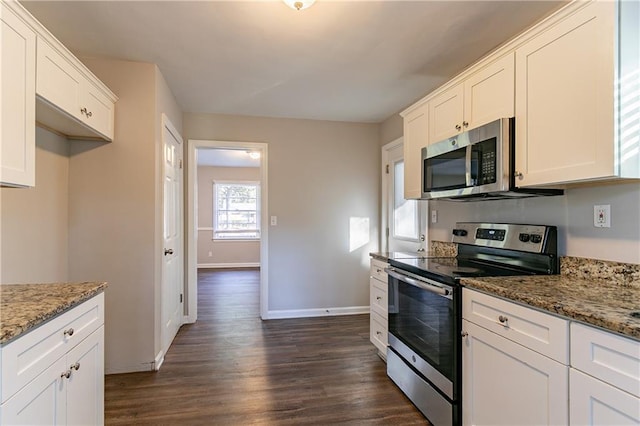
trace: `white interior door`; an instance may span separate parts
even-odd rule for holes
[[[164,244],[163,253],[162,298],[162,343],[163,355],[168,350],[179,328],[182,324],[183,312],[183,215],[182,164],[182,140],[179,134],[164,115],[163,118],[163,205],[163,240]]]
[[[425,208],[426,201],[408,200],[404,199],[404,172],[403,143],[391,145],[386,152],[386,159],[383,155],[385,175],[387,181],[383,188],[386,192],[383,196],[383,200],[386,200],[386,226],[387,244],[386,251],[403,251],[414,252],[426,246],[426,225]]]

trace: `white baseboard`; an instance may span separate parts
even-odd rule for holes
[[[156,356],[155,360],[154,361],[154,369],[155,371],[159,371],[160,368],[164,361],[164,352],[161,350]]]
[[[345,307],[323,308],[295,310],[272,310],[268,311],[267,316],[262,319],[272,319],[301,318],[310,317],[333,316],[367,314],[370,312],[370,305],[365,306]]]
[[[139,372],[146,372],[155,370],[155,362],[151,361],[140,364],[130,365],[105,365],[105,374],[117,374]]]
[[[213,268],[211,269],[226,268],[259,268],[261,263],[257,263],[218,263],[198,264],[197,267],[198,269]]]

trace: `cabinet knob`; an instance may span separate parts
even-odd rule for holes
[[[68,370],[66,371],[62,373],[61,373],[60,377],[63,378],[68,378],[66,379],[70,378],[71,374],[71,370]]]
[[[520,180],[522,180],[524,176],[523,177],[523,173],[516,171],[515,173],[514,171],[514,176]]]
[[[87,114],[88,117],[92,117],[92,112],[90,111],[88,111]]]
[[[503,324],[505,324],[508,320],[509,319],[505,316],[501,315],[498,318],[499,322]]]
[[[379,335],[383,334],[379,331],[376,331],[377,336],[378,335]]]
[[[381,273],[382,272],[381,269],[376,269],[377,274],[378,273]]]
[[[379,296],[376,297],[377,300],[381,300],[381,297]]]
[[[76,371],[79,370],[80,366],[80,364],[81,363],[77,362],[76,363],[71,365],[70,368],[71,369],[75,369]]]
[[[64,336],[68,336],[69,337],[73,336],[74,332],[74,331],[73,327],[63,331]]]
[[[463,121],[463,125],[465,128],[469,126],[469,123],[467,121]]]
[[[464,338],[468,337],[468,332],[464,331],[462,331],[461,334],[462,337]]]
[[[80,110],[81,114],[87,115],[87,109],[85,108],[83,108]]]
[[[455,127],[456,130],[460,131],[462,128],[459,124],[456,124]]]
[[[167,255],[172,255],[174,253],[173,249],[164,249],[164,253],[165,257]]]

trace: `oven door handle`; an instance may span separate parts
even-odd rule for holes
[[[435,285],[422,280],[415,279],[407,276],[407,275],[396,272],[393,268],[385,268],[385,272],[390,276],[406,283],[439,295],[441,296],[450,298],[453,292],[452,289],[445,288],[438,285]]]

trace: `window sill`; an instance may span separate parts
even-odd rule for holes
[[[213,238],[212,241],[215,242],[259,242],[261,238]]]

